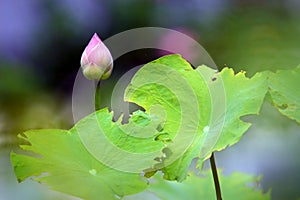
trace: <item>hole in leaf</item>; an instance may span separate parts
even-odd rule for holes
[[[278,106],[281,110],[282,108],[283,110],[288,108],[288,105],[287,104],[283,104]]]

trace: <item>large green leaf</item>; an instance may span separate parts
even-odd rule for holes
[[[164,132],[169,134],[171,141],[167,145],[171,150],[173,157],[169,156],[164,160],[163,171],[166,179],[182,181],[186,176],[189,165],[194,158],[200,157],[200,165],[205,159],[209,158],[213,151],[219,151],[238,142],[241,137],[249,127],[249,123],[243,122],[240,117],[251,114],[257,114],[263,101],[267,89],[267,85],[265,77],[259,74],[250,79],[245,77],[245,73],[241,72],[235,75],[232,69],[225,68],[219,73],[209,67],[201,66],[194,70],[189,64],[178,55],[169,55],[161,58],[146,65],[136,73],[129,86],[125,95],[125,99],[144,107],[148,112],[153,105],[160,105],[166,114]],[[181,145],[189,148],[179,148]],[[182,135],[186,137],[177,137]]]
[[[11,159],[15,169],[15,173],[20,182],[30,176],[37,176],[36,180],[49,185],[52,189],[66,193],[86,199],[118,199],[117,196],[123,196],[136,193],[145,189],[146,183],[139,173],[131,173],[117,170],[109,166],[118,163],[125,168],[138,163],[126,158],[119,159],[124,151],[117,151],[113,152],[111,146],[121,146],[127,153],[139,148],[141,152],[147,152],[157,148],[153,143],[163,146],[162,142],[157,142],[152,137],[151,143],[149,138],[132,138],[122,132],[122,126],[120,122],[112,122],[112,113],[109,113],[107,109],[103,109],[81,120],[71,130],[34,130],[25,132],[22,138],[28,141],[31,145],[23,145],[22,148],[27,151],[26,155],[22,154],[11,153]],[[104,136],[108,138],[111,143],[105,143],[105,140],[99,141],[103,135],[98,132],[103,131]],[[92,154],[95,153],[87,150],[94,146],[94,150],[100,150],[101,154]],[[144,122],[150,117],[144,114]],[[90,143],[88,147],[84,145],[84,142]],[[144,141],[148,139],[148,143]]]
[[[300,88],[300,65],[296,69],[290,70],[280,70],[275,73],[271,72],[263,72],[268,78],[269,89],[269,93],[271,98],[268,98],[274,106],[274,107],[278,109],[280,113],[300,123],[300,92],[299,94]]]
[[[190,174],[187,179],[183,182],[179,183],[172,181],[167,181],[162,178],[160,174],[156,174],[153,181],[151,181],[147,190],[153,194],[158,199],[165,200],[200,199],[198,200],[214,199],[216,198],[213,179],[212,175],[210,171],[204,171],[201,177],[194,174]],[[267,200],[271,198],[270,195],[270,189],[266,194],[260,189],[258,188],[260,180],[260,177],[255,177],[251,175],[236,172],[228,176],[224,176],[219,171],[219,176],[221,184],[221,190],[223,199],[263,200]],[[136,200],[143,195],[147,195],[147,191],[142,193],[124,198],[127,200]]]
[[[219,73],[212,69],[202,65],[196,69],[178,55],[172,55],[163,57],[144,66],[136,73],[126,91],[125,100],[133,102],[143,107],[146,111],[137,111],[133,113],[127,124],[122,124],[120,118],[117,122],[112,122],[113,115],[106,109],[96,112],[78,122],[71,130],[42,130],[25,132],[25,138],[31,145],[22,146],[24,150],[36,153],[27,155],[12,153],[11,157],[17,177],[21,181],[30,176],[38,176],[37,180],[46,183],[56,190],[87,199],[94,199],[100,195],[108,199],[112,199],[139,192],[145,188],[145,182],[140,178],[140,173],[144,171],[146,177],[152,175],[159,170],[163,170],[165,179],[181,181],[185,179],[190,164],[193,159],[199,157],[200,163],[209,157],[213,151],[221,150],[228,146],[236,143],[250,126],[250,124],[243,122],[240,117],[251,114],[257,114],[263,100],[267,87],[265,77],[260,74],[248,80],[242,72],[235,75],[231,69],[225,69]]]

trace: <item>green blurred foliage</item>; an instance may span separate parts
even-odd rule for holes
[[[0,99],[2,103],[4,101],[9,102],[14,101],[14,98],[20,96],[27,96],[31,95],[37,91],[40,87],[39,81],[38,79],[27,66],[24,66],[13,64],[2,62],[0,62]]]
[[[69,127],[70,121],[70,117],[66,117],[67,111],[63,108],[65,100],[51,92],[42,84],[41,77],[38,76],[26,67],[20,66],[15,66],[2,63],[0,69],[1,76],[0,81],[0,145],[13,145],[16,143],[17,139],[16,135],[28,129]]]
[[[270,70],[296,67],[300,62],[300,37],[299,39],[300,29],[299,18],[282,9],[252,7],[250,8],[237,9],[230,10],[218,18],[213,27],[208,29],[208,32],[204,31],[202,42],[217,64],[217,65],[222,67],[225,64],[233,68],[237,71],[243,70],[247,72],[248,75],[253,75],[255,72],[270,69]]]

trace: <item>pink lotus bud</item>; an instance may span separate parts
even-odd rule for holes
[[[81,66],[83,70],[83,73],[86,78],[90,80],[98,80],[102,79],[103,80],[108,78],[111,74],[113,67],[113,60],[111,55],[108,49],[101,40],[96,33],[95,33],[87,46],[84,51],[81,58]]]

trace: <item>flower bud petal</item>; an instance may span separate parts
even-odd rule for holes
[[[100,80],[102,77],[104,73],[104,71],[99,67],[93,64],[89,64],[85,65],[82,69],[83,69],[83,74],[87,79],[92,80]]]
[[[87,46],[84,51],[81,58],[81,68],[82,66],[84,76],[88,79],[93,80],[107,79],[110,75],[112,71],[113,67],[113,60],[111,55],[108,49],[100,39],[96,33],[95,33]]]

